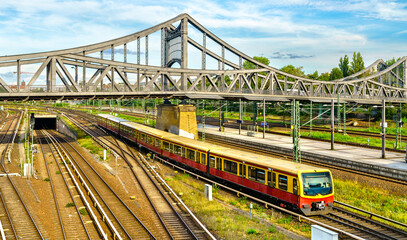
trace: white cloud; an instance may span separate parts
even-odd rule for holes
[[[340,1],[334,0],[321,1],[301,0],[267,0],[247,2],[239,1],[203,1],[197,0],[177,2],[167,0],[159,1],[132,1],[120,0],[116,1],[104,0],[99,1],[93,0],[81,1],[33,0],[4,0],[0,6],[0,45],[8,47],[0,49],[0,55],[63,49],[95,43],[123,36],[152,26],[184,12],[188,13],[205,27],[236,48],[249,55],[260,55],[269,56],[278,51],[284,55],[293,53],[304,56],[315,56],[307,59],[285,59],[299,65],[309,65],[304,67],[325,71],[335,66],[340,56],[355,51],[366,51],[367,56],[371,50],[379,59],[381,53],[391,54],[389,50],[383,50],[383,43],[372,40],[366,33],[369,29],[375,31],[375,24],[363,25],[356,22],[350,26],[337,25],[342,19],[329,22],[305,17],[302,11],[309,11],[312,15],[317,10],[325,13],[334,12],[344,12],[365,18],[370,18],[400,21],[407,21],[406,4],[394,1],[386,2],[371,0]],[[160,62],[157,47],[153,45],[153,37],[150,41],[150,62]],[[199,33],[193,32],[194,38],[201,40]],[[404,34],[406,30],[401,30],[398,35]],[[392,54],[399,54],[400,51],[394,50]],[[297,19],[300,14],[303,19]],[[281,61],[276,64],[286,63]],[[152,60],[157,57],[158,61]]]

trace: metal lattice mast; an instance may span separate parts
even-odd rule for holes
[[[340,125],[341,121],[340,116],[341,118],[340,113],[340,96],[338,93],[337,104],[337,130],[339,134],[340,129]]]
[[[205,143],[205,100],[203,100],[202,115],[202,139]]]
[[[297,162],[295,163],[300,163],[301,161],[300,139],[300,108],[299,101],[295,101],[295,99],[293,103],[294,113],[294,126],[293,124],[294,130],[294,138],[293,157],[293,161]]]
[[[312,109],[313,104],[312,106],[312,101],[310,101],[310,123],[309,132],[309,136],[313,135],[312,134],[312,126],[313,112],[312,114],[313,108]]]
[[[344,126],[343,131],[343,135],[346,135],[346,102],[344,102],[343,109],[343,128]]]

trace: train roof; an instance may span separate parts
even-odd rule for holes
[[[161,138],[163,138],[170,135],[171,136],[175,135],[174,134],[157,129],[150,127],[137,123],[129,121],[127,122],[120,123],[124,126],[127,126],[135,129],[142,132],[160,137]]]
[[[122,122],[128,122],[129,120],[124,119],[114,116],[107,114],[98,114],[98,116],[102,117],[117,123]]]
[[[120,121],[122,125],[131,127],[139,131],[165,139],[181,145],[187,145],[193,148],[204,151],[210,150],[213,154],[222,156],[230,159],[234,159],[248,163],[251,163],[255,165],[261,166],[266,169],[277,169],[289,173],[296,174],[300,171],[306,171],[322,170],[324,169],[304,164],[296,163],[290,161],[284,160],[264,155],[256,154],[249,152],[230,148],[209,143],[199,141],[164,131],[126,120],[106,114],[99,114],[99,116],[114,120]]]
[[[228,158],[235,159],[248,163],[250,163],[261,166],[267,169],[272,169],[270,170],[276,169],[295,174],[301,170],[323,170],[319,168],[305,164],[295,163],[291,161],[284,160],[269,156],[259,154],[255,154],[250,152],[228,148],[223,149],[211,149],[211,153],[224,156]]]

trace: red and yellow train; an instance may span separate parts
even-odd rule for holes
[[[252,190],[268,197],[272,202],[301,211],[306,215],[324,214],[332,210],[334,199],[334,191],[331,172],[329,170],[255,154],[220,146],[199,141],[180,136],[132,122],[106,114],[98,114],[98,124],[126,138],[166,159],[177,162],[199,171],[203,174]]]

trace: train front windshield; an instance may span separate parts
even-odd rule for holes
[[[309,196],[315,196],[319,194],[324,195],[332,193],[333,189],[331,176],[329,172],[315,172],[311,173],[302,173],[303,187],[304,195]]]

